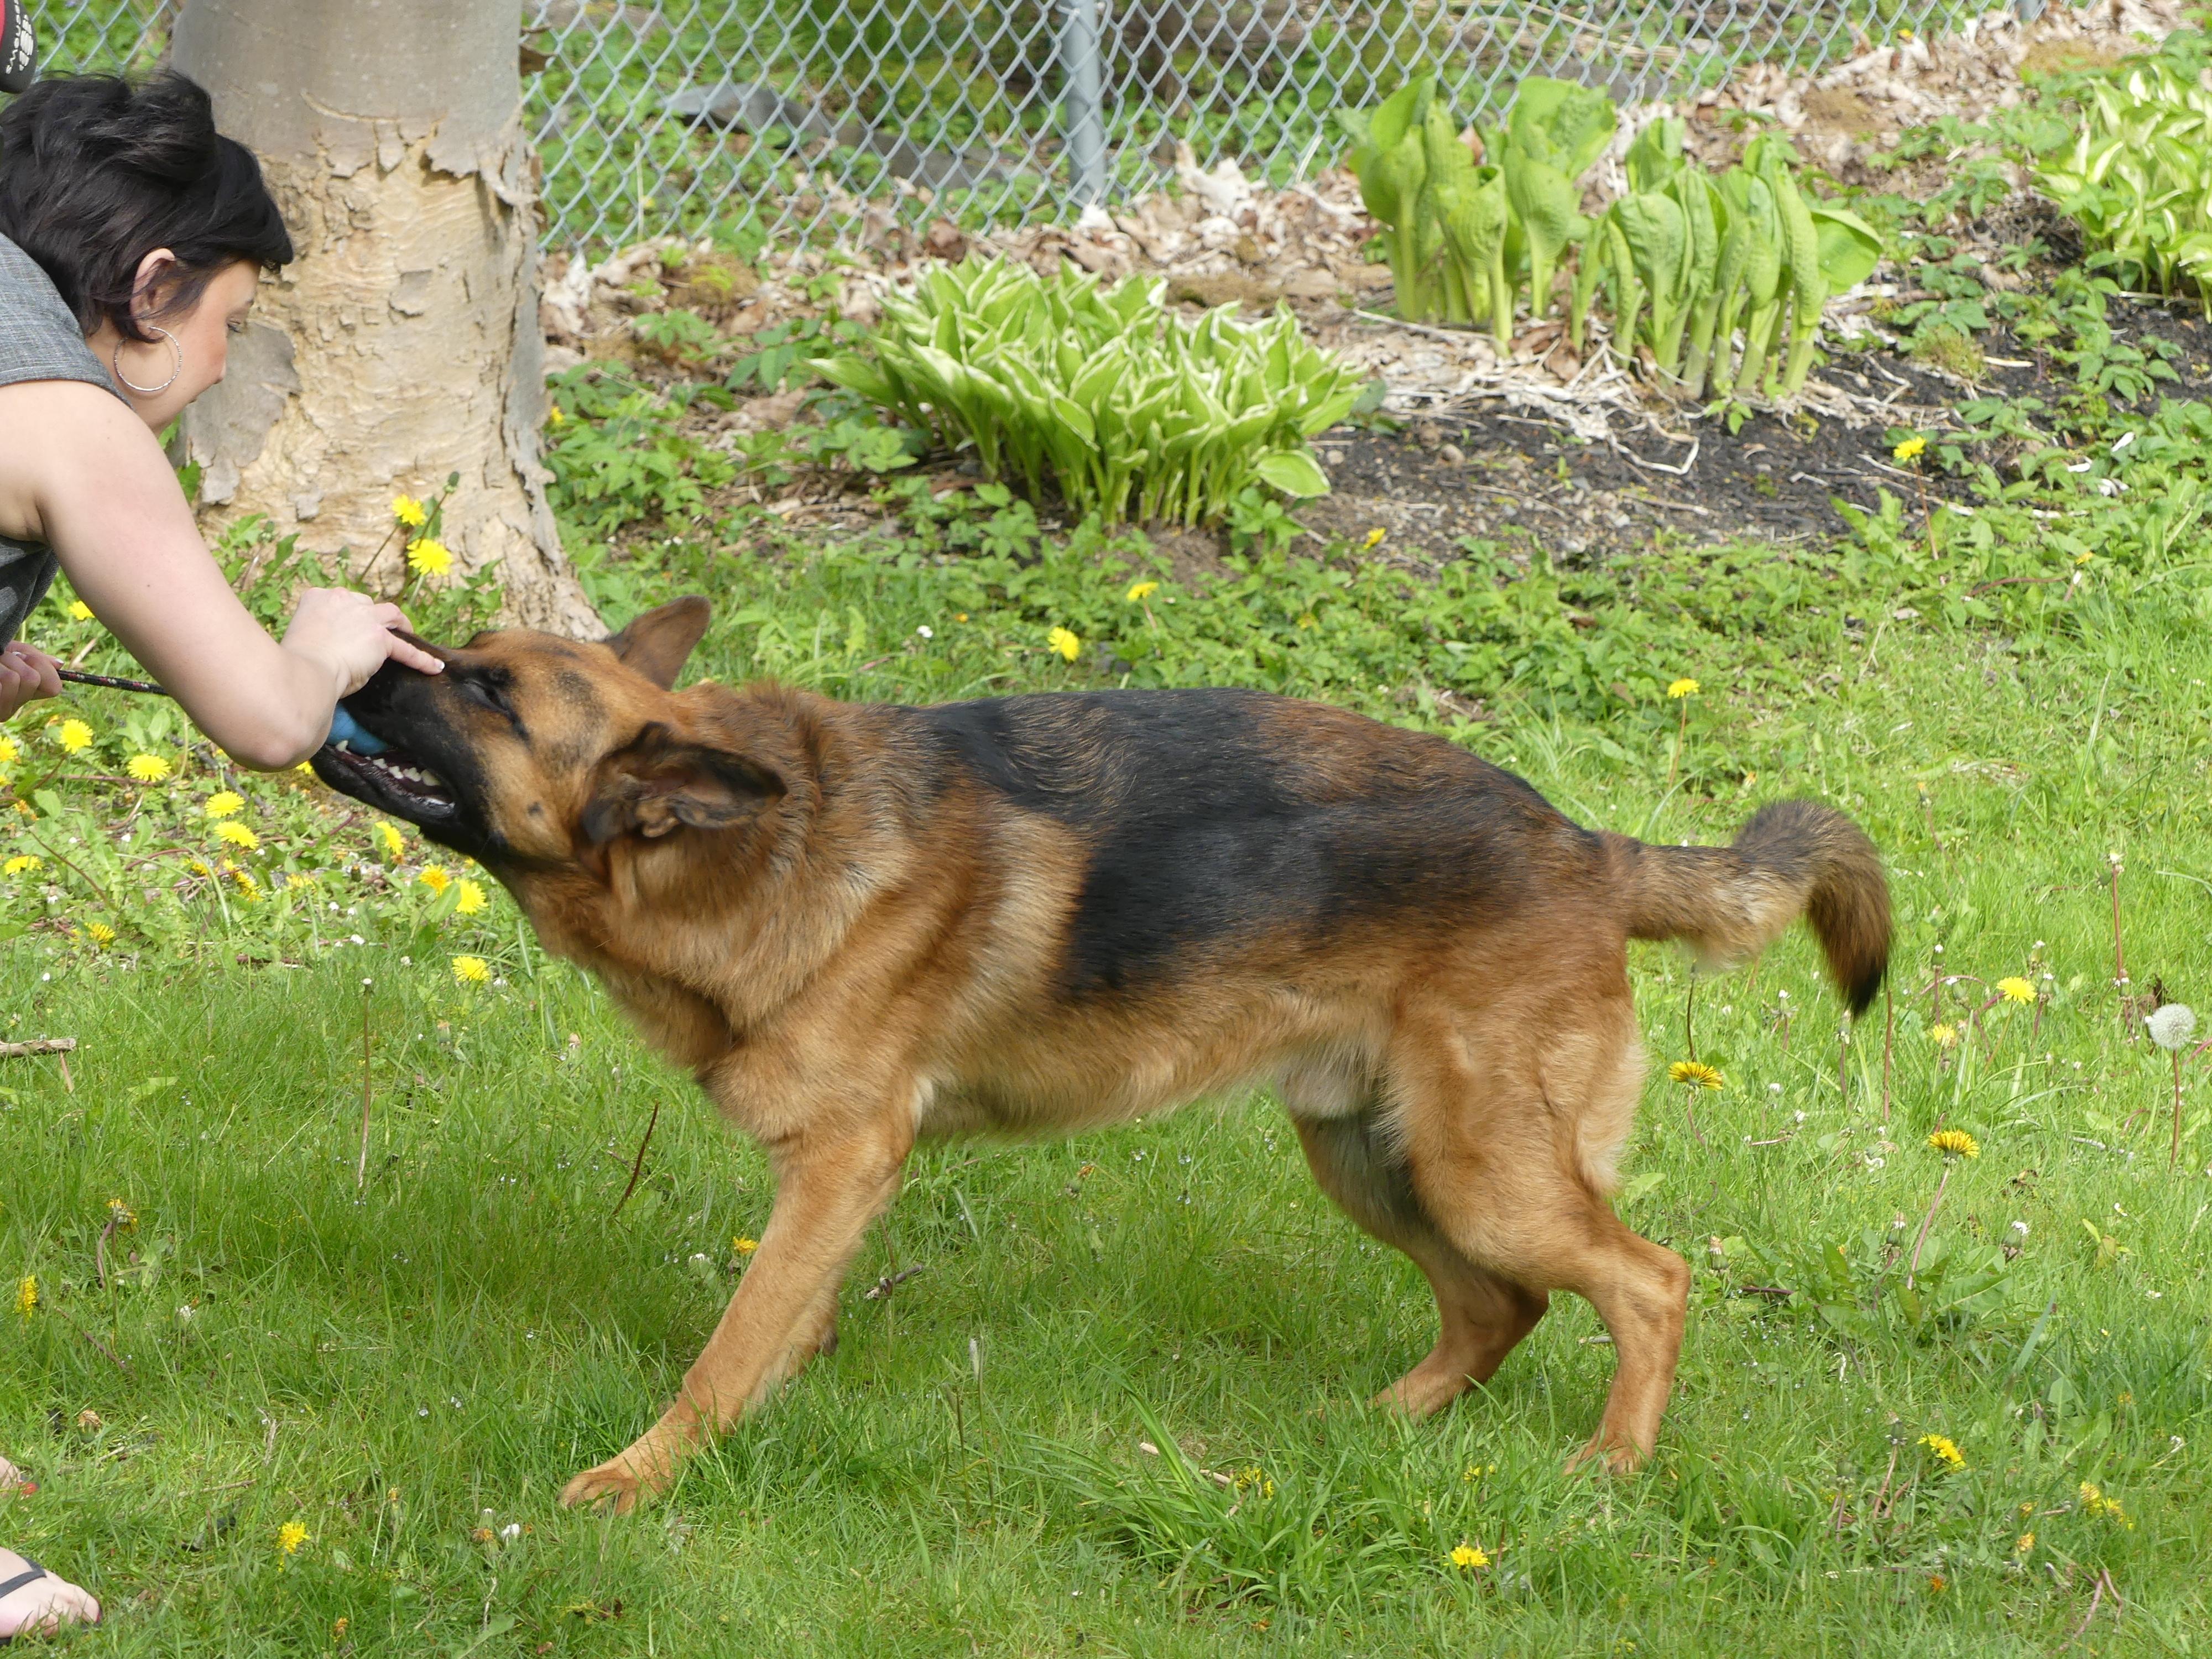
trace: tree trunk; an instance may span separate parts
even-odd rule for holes
[[[406,577],[402,543],[392,535],[393,495],[433,496],[458,471],[441,527],[459,572],[498,567],[514,621],[574,636],[604,631],[560,550],[538,442],[545,408],[538,307],[534,161],[520,119],[519,7],[513,0],[189,0],[173,33],[173,64],[210,92],[220,128],[258,154],[296,245],[297,259],[262,286],[252,321],[231,350],[227,379],[187,410],[181,435],[187,458],[201,464],[201,504],[219,526],[255,512],[317,552],[344,555],[355,581],[389,595]]]

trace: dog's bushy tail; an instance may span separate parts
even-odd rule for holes
[[[1755,955],[1802,914],[1821,945],[1832,977],[1853,1014],[1863,1013],[1881,986],[1887,965],[1892,929],[1888,890],[1875,848],[1855,823],[1840,813],[1810,801],[1793,800],[1772,804],[1755,814],[1729,848],[1659,846],[1611,836],[1619,881],[1626,898],[1626,931],[1632,939],[1686,940],[1703,959],[1735,963]]]

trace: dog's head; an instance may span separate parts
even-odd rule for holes
[[[501,872],[579,865],[605,868],[608,847],[625,836],[657,839],[684,829],[722,830],[749,821],[785,791],[780,769],[694,693],[672,694],[670,688],[708,625],[708,604],[693,596],[647,612],[609,640],[586,644],[521,629],[482,633],[457,651],[426,646],[446,663],[445,672],[427,676],[391,662],[344,703],[349,714],[386,748],[374,757],[328,744],[313,757],[315,773],[331,787],[420,828],[426,837]]]

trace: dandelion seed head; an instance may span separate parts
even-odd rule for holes
[[[2163,1050],[2178,1051],[2190,1042],[2196,1030],[2197,1018],[2192,1009],[2185,1004],[2169,1003],[2155,1010],[2145,1021],[2146,1028],[2154,1042]]]

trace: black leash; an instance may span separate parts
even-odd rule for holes
[[[60,666],[56,672],[62,681],[99,687],[168,696],[173,695],[159,685],[150,682],[104,675]]]

